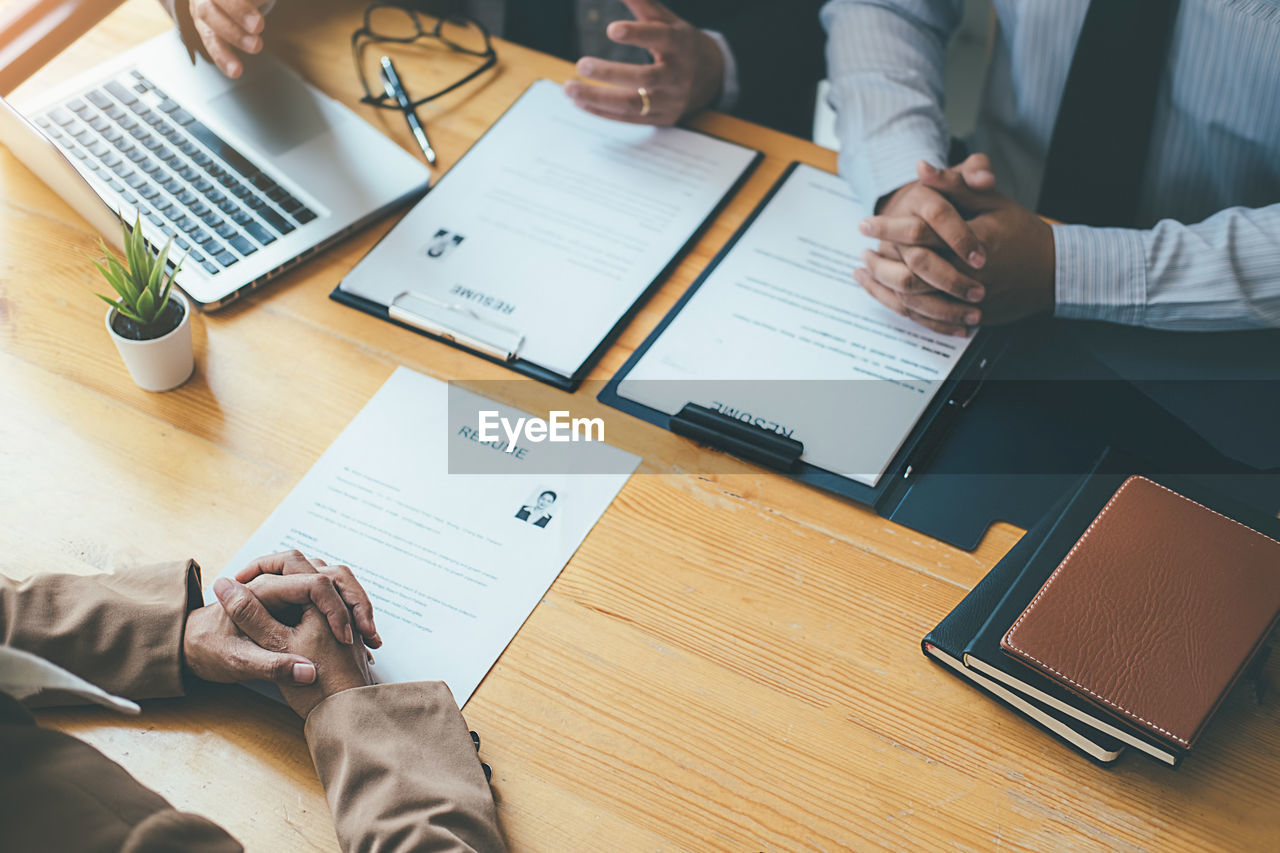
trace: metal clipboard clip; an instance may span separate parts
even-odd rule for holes
[[[388,314],[390,318],[462,346],[503,361],[510,361],[516,358],[524,340],[524,333],[482,317],[468,305],[446,302],[425,294],[406,290],[397,295],[388,306]]]

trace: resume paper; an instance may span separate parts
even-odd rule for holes
[[[737,241],[617,387],[620,396],[674,416],[690,401],[796,439],[804,443],[803,461],[874,487],[971,340],[939,335],[889,311],[864,292],[852,277],[862,251],[874,244],[856,229],[862,212],[839,176],[799,164]]]
[[[230,576],[259,556],[297,548],[309,557],[348,566],[370,595],[384,646],[376,652],[373,672],[377,682],[444,680],[460,705],[465,703],[634,470],[640,459],[599,441],[520,445],[510,454],[504,444],[479,442],[475,427],[481,411],[495,410],[513,421],[524,414],[404,368],[397,370],[230,562],[222,575]],[[539,455],[573,456],[573,466],[538,464]],[[457,471],[489,470],[492,474],[461,473]]]
[[[709,217],[758,156],[753,150],[690,130],[639,126],[598,118],[576,108],[555,82],[536,82],[340,284],[341,290],[431,321],[425,324],[396,317],[429,330],[454,328],[474,339],[505,342],[499,349],[564,376],[573,376]]]

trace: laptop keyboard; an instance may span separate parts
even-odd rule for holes
[[[212,276],[316,218],[315,213],[204,124],[197,120],[135,69],[35,118],[42,130],[165,235]]]

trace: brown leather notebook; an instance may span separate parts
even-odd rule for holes
[[[1146,478],[1134,475],[1123,483],[1001,640],[1001,649],[1124,720],[1148,731],[1181,752],[1193,747],[1211,716],[1280,617],[1280,542]]]

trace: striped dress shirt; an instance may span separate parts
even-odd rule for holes
[[[1168,329],[1206,331],[1280,326],[1280,0],[1182,0],[1160,85],[1139,207],[1139,228],[1098,228],[1068,224],[1054,226],[1056,315]],[[830,0],[821,12],[828,32],[828,65],[841,145],[840,168],[858,198],[867,204],[915,178],[915,164],[920,158],[944,166],[950,140],[942,111],[945,46],[961,19],[963,0]],[[998,21],[976,130],[967,140],[971,150],[990,155],[1000,189],[1024,205],[1034,209],[1055,120],[1089,0],[994,0]]]

